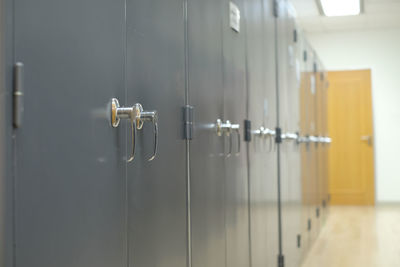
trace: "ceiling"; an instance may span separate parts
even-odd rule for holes
[[[391,28],[400,28],[400,0],[364,0],[364,10],[363,14],[356,16],[334,17],[329,17],[321,16],[318,9],[316,0],[290,0],[293,6],[296,11],[298,22],[305,32],[326,32],[337,31],[360,30],[365,30]]]

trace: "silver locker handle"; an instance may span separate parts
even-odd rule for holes
[[[148,161],[154,160],[157,155],[158,145],[158,116],[157,111],[144,111],[142,105],[138,103],[131,107],[120,107],[118,99],[114,98],[111,101],[111,124],[114,128],[118,127],[121,119],[129,119],[131,124],[131,136],[132,142],[131,157],[126,161],[131,162],[135,159],[136,141],[136,131],[142,129],[144,122],[151,122],[153,125],[154,144],[153,153]]]
[[[237,150],[236,155],[239,155],[241,151],[241,141],[240,128],[240,124],[232,124],[231,126],[231,130],[236,133],[237,137],[238,152]]]

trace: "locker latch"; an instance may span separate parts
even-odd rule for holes
[[[14,77],[13,98],[13,125],[15,128],[19,128],[21,126],[22,122],[23,115],[24,109],[23,103],[24,91],[24,83],[23,79],[24,73],[24,64],[20,62],[16,62],[14,66]]]

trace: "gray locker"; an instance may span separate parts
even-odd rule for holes
[[[126,106],[140,103],[145,111],[157,110],[158,114],[158,151],[154,160],[148,161],[154,152],[154,122],[144,122],[143,128],[137,130],[136,141],[136,156],[134,161],[127,164],[128,223],[129,237],[129,266],[154,267],[181,267],[186,266],[187,243],[186,214],[186,143],[183,139],[182,132],[182,108],[185,104],[185,30],[184,6],[182,0],[172,0],[168,1],[158,0],[126,0],[127,38],[126,84],[127,88]],[[130,130],[128,129],[128,144],[130,144]]]
[[[223,30],[222,34],[223,40],[223,76],[224,98],[224,120],[228,120],[233,124],[240,127],[236,133],[232,131],[230,135],[231,156],[225,158],[225,220],[226,242],[226,266],[237,267],[244,267],[249,266],[250,262],[249,240],[248,185],[247,160],[246,148],[242,145],[244,122],[246,115],[246,98],[247,94],[246,87],[246,59],[245,43],[246,31],[245,22],[247,17],[244,13],[244,0],[238,0],[231,1],[225,0],[223,4]],[[239,31],[230,23],[234,18],[232,12],[240,12]]]
[[[227,152],[225,145],[228,141],[226,137],[217,135],[216,126],[217,119],[223,119],[224,104],[222,50],[223,2],[212,0],[189,0],[188,5],[188,75],[190,104],[194,107],[194,125],[193,138],[190,142],[190,160],[191,248],[192,257],[191,262],[193,267],[201,267],[205,266],[216,267],[225,266],[226,260],[225,207],[225,160]]]
[[[302,215],[301,238],[301,245],[303,257],[304,259],[309,247],[309,231],[311,211],[310,206],[310,180],[308,163],[309,161],[309,144],[306,142],[301,142],[299,145],[301,160],[301,171],[300,169],[302,185]],[[297,38],[298,40],[298,51],[297,55],[300,68],[300,77],[299,100],[299,113],[300,117],[299,138],[306,140],[308,133],[308,104],[309,80],[307,69],[307,44],[302,32],[298,32]]]
[[[282,130],[282,142],[280,145],[279,166],[280,170],[281,194],[281,210],[282,218],[281,222],[282,232],[282,252],[285,257],[285,264],[288,266],[298,266],[301,260],[302,204],[301,156],[298,140],[298,134],[300,126],[300,118],[298,109],[300,100],[299,95],[299,84],[297,56],[297,33],[291,7],[287,1],[281,1],[277,21],[278,49],[278,65],[279,115],[280,123]]]
[[[78,0],[65,1],[43,0],[37,1],[15,0],[14,5],[14,49],[8,47],[8,53],[14,51],[14,62],[24,62],[24,110],[22,125],[13,132],[13,164],[15,223],[15,261],[13,266],[49,267],[54,266],[126,266],[128,244],[126,200],[127,196],[125,159],[126,137],[123,129],[117,131],[110,126],[107,105],[112,97],[123,99],[126,93],[125,80],[125,2],[120,0]]]
[[[245,3],[246,28],[247,88],[248,118],[251,122],[251,141],[247,143],[248,150],[249,170],[250,223],[251,257],[252,266],[276,266],[279,252],[278,221],[277,161],[275,139],[273,133],[277,124],[276,88],[275,33],[274,1],[251,0]]]
[[[14,8],[15,34],[15,62],[24,62],[25,99],[23,121],[20,128],[16,129],[14,141],[15,243],[16,266],[187,266],[186,194],[186,144],[182,137],[182,108],[185,104],[185,26],[183,1],[90,1],[33,1],[17,0]],[[121,106],[130,107],[139,102],[144,108],[140,122],[136,122],[135,160],[127,163],[133,152],[132,130],[128,120],[123,120],[114,128],[110,126],[111,98],[118,98]],[[153,161],[148,161],[154,152],[157,140],[158,152]]]
[[[318,142],[310,140],[309,145],[308,156],[308,165],[309,173],[308,173],[310,181],[309,189],[310,195],[310,219],[311,223],[310,236],[310,244],[313,244],[317,237],[319,232],[320,226],[320,219],[319,215],[320,211],[319,203],[318,182],[318,161],[317,156]],[[316,114],[317,116],[316,105],[316,91],[317,85],[314,60],[314,50],[308,43],[307,48],[307,70],[309,82],[307,93],[308,101],[307,100],[308,118],[307,125],[308,133],[309,138],[315,138],[317,135],[317,121]]]

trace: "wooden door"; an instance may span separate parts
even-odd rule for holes
[[[330,183],[329,188],[331,196],[331,204],[336,205],[374,205],[374,170],[373,147],[372,112],[371,89],[371,70],[358,70],[356,71],[341,71],[329,72],[329,80],[330,84],[329,93],[328,113],[329,119],[329,132],[332,139],[332,142],[329,154],[330,162]]]

